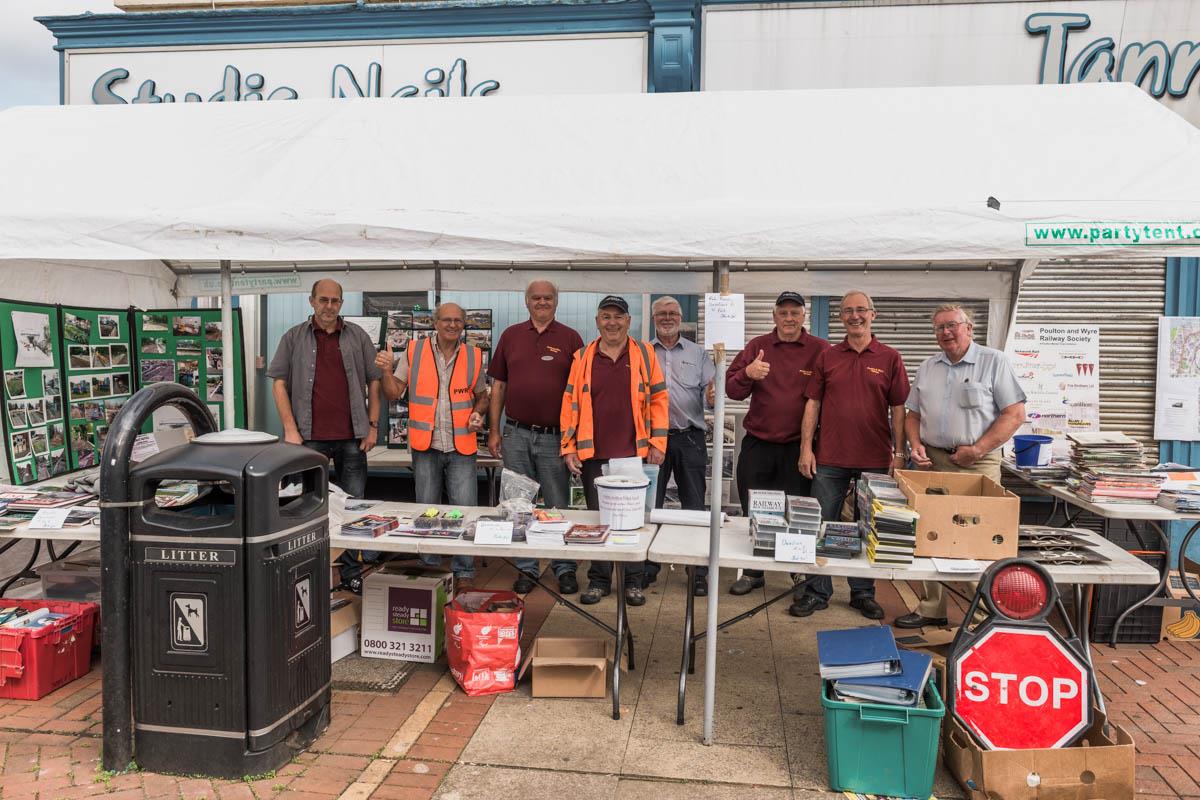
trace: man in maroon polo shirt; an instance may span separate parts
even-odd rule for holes
[[[748,493],[750,489],[781,490],[792,495],[809,495],[811,480],[799,472],[801,422],[805,409],[804,391],[814,372],[814,365],[821,353],[829,348],[828,342],[807,332],[804,327],[805,306],[802,294],[785,290],[777,298],[773,314],[775,328],[769,333],[752,339],[734,360],[726,374],[726,395],[735,400],[750,398],[750,406],[743,423],[745,431],[737,463],[737,484],[743,513],[748,513]],[[729,588],[732,594],[743,595],[765,584],[761,570],[743,570],[743,575]]]
[[[900,352],[879,342],[870,331],[876,315],[871,297],[857,290],[848,292],[841,300],[840,317],[848,336],[828,350],[816,361],[815,373],[804,391],[808,399],[803,418],[799,470],[812,480],[812,496],[820,501],[824,521],[838,520],[851,480],[857,480],[863,472],[890,472],[904,463],[904,404],[909,394],[909,382]],[[833,591],[830,576],[813,576],[797,587],[789,613],[800,618],[826,608]],[[885,614],[874,598],[874,579],[850,578],[851,606],[868,619],[882,619]]]
[[[547,280],[534,280],[525,291],[525,303],[530,315],[529,320],[509,326],[501,335],[491,359],[487,374],[494,380],[490,401],[488,447],[494,457],[503,457],[504,467],[539,481],[545,507],[564,509],[569,506],[569,474],[559,453],[560,439],[559,412],[574,353],[583,347],[582,338],[575,330],[555,321],[559,290]],[[578,590],[575,561],[555,560],[551,565],[562,594],[575,594]],[[532,590],[540,569],[537,559],[518,559],[515,564],[520,573],[513,587],[513,591],[524,594]]]

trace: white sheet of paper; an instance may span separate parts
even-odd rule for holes
[[[706,349],[711,349],[714,344],[722,342],[727,350],[738,351],[745,347],[745,298],[743,294],[722,295],[718,293],[705,293],[705,314],[704,341]]]
[[[476,523],[474,540],[476,544],[504,545],[512,543],[513,533],[513,523],[509,521],[487,520],[481,520]]]
[[[160,450],[155,436],[152,434],[140,434],[135,438],[131,458],[131,462],[140,462],[153,455],[157,454]]]
[[[978,573],[985,570],[990,562],[970,559],[957,559],[937,558],[935,557],[931,559],[936,571],[943,573]]]
[[[70,506],[61,508],[51,508],[38,510],[30,522],[29,529],[61,529],[67,516],[71,510]]]
[[[631,457],[619,458],[610,459],[607,465],[608,468],[607,475],[623,475],[635,478],[641,478],[645,477],[642,461],[640,457],[635,456]]]
[[[787,533],[780,533],[776,535],[775,548],[775,560],[793,563],[815,563],[816,557],[816,536],[811,534]]]

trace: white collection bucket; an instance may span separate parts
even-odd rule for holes
[[[647,489],[649,482],[647,478],[621,475],[599,477],[595,480],[601,524],[607,524],[613,530],[633,530],[643,526],[645,518],[645,504]]]

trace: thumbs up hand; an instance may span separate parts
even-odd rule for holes
[[[756,357],[745,369],[746,375],[753,380],[762,380],[769,374],[770,368],[769,363],[764,360],[765,352],[760,349]]]
[[[386,372],[391,372],[393,368],[393,353],[391,344],[387,343],[384,350],[382,350],[375,356],[375,363],[378,368]]]

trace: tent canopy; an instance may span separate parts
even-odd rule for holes
[[[1129,84],[636,95],[503,97],[398,101],[383,99],[21,108],[0,113],[0,175],[0,259],[166,260],[177,274],[223,258],[262,271],[305,261],[360,265],[418,262],[621,266],[677,270],[685,263],[724,260],[767,268],[804,261],[833,267],[865,262],[1009,264],[1046,257],[1200,252],[1189,226],[1200,225],[1200,132]],[[1051,240],[1030,245],[1032,224],[1075,223],[1083,229],[1178,224],[1185,235],[1173,241]]]

